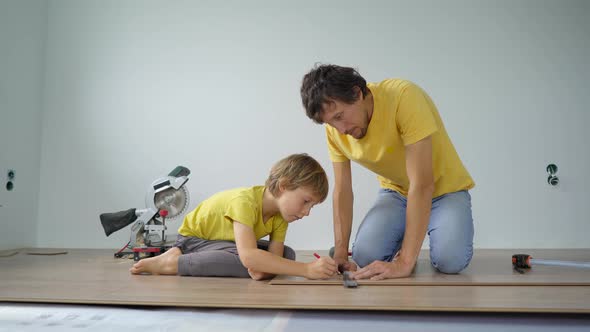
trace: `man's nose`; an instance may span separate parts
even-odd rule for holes
[[[339,133],[344,134],[345,132],[345,126],[341,123],[330,123],[330,126],[338,131]]]

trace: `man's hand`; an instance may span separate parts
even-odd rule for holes
[[[361,279],[380,280],[394,278],[401,278],[410,276],[414,267],[415,262],[409,263],[404,263],[400,260],[393,260],[392,262],[376,261],[368,265],[353,273],[353,279]]]
[[[357,271],[357,266],[354,262],[350,261],[345,261],[344,263],[338,264],[338,271],[339,273],[343,273],[345,271],[353,271],[351,272]]]
[[[334,256],[334,260],[338,266],[338,270],[341,274],[345,271],[356,271],[357,269],[357,265],[353,262],[348,260],[348,252],[347,250],[343,250],[335,249]]]

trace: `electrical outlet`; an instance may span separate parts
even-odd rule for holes
[[[8,169],[6,173],[6,182],[5,187],[7,191],[11,191],[14,189],[15,175],[16,174],[15,170],[11,169]]]

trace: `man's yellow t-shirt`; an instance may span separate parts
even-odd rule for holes
[[[208,240],[218,240],[235,241],[233,222],[238,222],[252,228],[258,240],[270,234],[270,241],[284,242],[288,226],[288,222],[284,220],[279,213],[263,223],[262,208],[262,198],[266,186],[253,186],[255,187],[233,189],[217,193],[199,204],[193,211],[186,215],[178,233],[184,236],[193,236]]]
[[[373,95],[374,105],[372,116],[365,136],[358,140],[351,136],[340,134],[335,128],[325,125],[330,157],[333,162],[355,161],[377,174],[381,187],[397,191],[407,196],[409,188],[409,181],[406,170],[405,146],[415,143],[431,135],[433,154],[433,170],[435,185],[434,197],[453,192],[470,189],[475,185],[470,175],[462,163],[446,131],[436,107],[430,98],[420,87],[406,80],[390,79],[377,83],[368,83],[367,85]]]

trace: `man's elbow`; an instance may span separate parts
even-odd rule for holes
[[[435,185],[434,182],[428,181],[426,182],[416,183],[412,185],[410,185],[410,188],[409,193],[415,193],[413,194],[423,195],[431,197],[434,193],[435,189]]]

